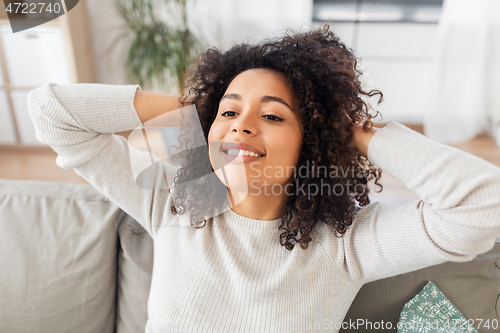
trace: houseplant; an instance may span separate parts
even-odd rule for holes
[[[176,93],[184,93],[185,72],[205,46],[201,39],[197,37],[189,27],[187,17],[186,0],[113,0],[116,9],[124,24],[123,30],[117,37],[111,46],[112,49],[118,40],[125,40],[128,46],[126,62],[127,80],[133,83],[137,83],[146,89],[150,88],[155,84],[161,89],[165,91],[176,89]]]

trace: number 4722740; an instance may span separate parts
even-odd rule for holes
[[[47,3],[43,2],[44,3],[9,3],[6,9],[6,12],[11,13],[20,14],[18,13],[25,14],[33,14],[45,12],[48,13],[59,13],[61,10],[61,5],[59,2],[51,3],[52,2]],[[38,11],[38,6],[40,8]]]

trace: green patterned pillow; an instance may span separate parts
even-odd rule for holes
[[[471,332],[478,333],[477,331],[460,312],[436,286],[432,281],[429,281],[418,294],[405,304],[400,314],[397,333],[415,333],[419,332],[434,333],[460,333]]]

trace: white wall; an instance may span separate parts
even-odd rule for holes
[[[373,107],[371,114],[375,115],[377,109],[383,116],[378,116],[374,121],[385,123],[393,120],[410,124],[423,124],[424,111],[428,106],[427,102],[432,66],[436,45],[437,24],[401,23],[359,23],[357,31],[354,27],[354,23],[348,22],[345,23],[332,23],[331,28],[344,42],[348,47],[352,48],[359,60],[359,67],[363,72],[361,79],[366,90],[375,89],[381,90],[384,95],[384,100],[380,105],[376,105],[376,99],[366,99]]]
[[[120,51],[120,44],[109,56],[106,52],[106,49],[111,43],[114,37],[118,36],[121,22],[114,9],[112,0],[86,0],[83,4],[87,4],[87,8],[92,38],[98,82],[112,84],[125,84],[125,78],[124,62],[125,56],[124,51]]]

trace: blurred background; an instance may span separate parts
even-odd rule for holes
[[[379,128],[390,121],[398,121],[432,139],[468,152],[500,166],[500,0],[252,0],[80,0],[76,6],[64,15],[30,29],[13,33],[4,6],[0,4],[0,178],[87,183],[72,170],[63,170],[55,164],[56,155],[51,148],[41,144],[36,140],[34,127],[28,115],[26,100],[29,91],[48,82],[61,84],[78,83],[140,84],[142,89],[177,94],[182,91],[182,77],[197,54],[209,47],[228,48],[235,42],[255,42],[265,38],[283,34],[287,28],[306,30],[329,23],[331,28],[359,58],[365,88],[382,90],[385,98],[381,105],[371,104],[383,117],[375,118]],[[401,182],[385,172],[382,181],[384,192],[372,195],[375,201],[384,201],[390,205],[400,205],[418,197]],[[20,15],[17,20],[34,20]],[[162,133],[158,133],[157,140],[162,140]],[[28,3],[37,1],[16,1]]]

